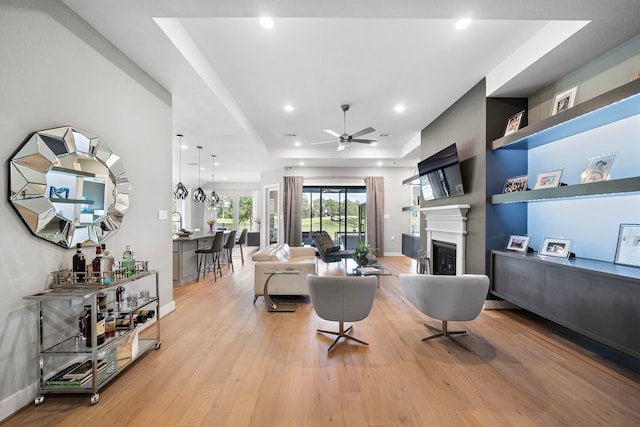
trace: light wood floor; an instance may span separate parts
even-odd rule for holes
[[[404,297],[396,274],[414,269],[406,257],[389,257],[380,260],[394,272],[394,277],[383,277],[370,317],[354,325],[354,335],[370,343],[369,348],[355,343],[341,344],[329,355],[326,351],[332,339],[316,333],[316,327],[335,329],[337,325],[317,318],[308,300],[300,300],[296,313],[267,313],[263,297],[253,306],[253,268],[251,260],[242,267],[237,259],[235,273],[228,272],[215,283],[211,274],[206,280],[173,289],[177,310],[161,320],[162,349],[147,354],[100,393],[100,403],[90,406],[88,395],[47,395],[43,405],[28,407],[6,420],[1,426],[449,426],[640,426],[640,376],[579,346],[536,317],[522,311],[486,310],[474,321],[462,324],[451,324],[451,328],[464,326],[469,334],[457,337],[471,352],[444,338],[423,344],[420,339],[429,334],[421,323],[438,324],[413,308]],[[337,265],[318,265],[321,274],[340,274]]]

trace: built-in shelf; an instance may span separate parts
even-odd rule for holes
[[[612,195],[623,195],[627,193],[640,193],[640,177],[628,178],[606,181],[563,186],[560,187],[508,193],[493,195],[490,199],[491,204],[513,203],[543,201],[551,200],[555,199],[589,197]]]
[[[405,185],[420,185],[420,179],[419,175],[415,175],[411,177],[404,180],[403,180],[402,184]]]
[[[513,133],[494,140],[492,144],[492,149],[505,149],[528,150],[626,118],[640,114],[640,78],[624,85],[538,122],[525,127]]]

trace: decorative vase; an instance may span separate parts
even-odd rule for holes
[[[355,259],[356,263],[361,267],[366,266],[368,263],[368,259],[364,258],[364,259],[357,258],[359,259]]]
[[[210,224],[209,227],[209,233],[212,233],[213,231],[213,224]]]

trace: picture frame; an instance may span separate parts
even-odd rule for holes
[[[575,86],[562,92],[558,93],[554,96],[553,106],[552,110],[551,115],[554,115],[560,112],[568,109],[573,107],[577,93],[578,86]]]
[[[507,122],[504,135],[505,136],[515,132],[520,129],[522,118],[524,114],[525,110],[522,110],[510,118]]]
[[[505,248],[506,250],[513,251],[521,253],[528,253],[528,246],[530,239],[530,235],[510,235]]]
[[[503,189],[502,193],[508,193],[526,191],[528,182],[528,175],[523,175],[521,176],[512,177],[506,179]]]
[[[556,169],[558,170],[553,170],[539,173],[537,176],[535,185],[534,190],[540,189],[553,188],[560,186],[561,182],[561,178],[563,173],[563,169]]]
[[[580,182],[585,183],[603,181],[609,180],[610,169],[617,154],[609,154],[606,155],[590,158],[587,163],[580,177]]]
[[[569,258],[571,253],[572,239],[561,238],[547,237],[543,241],[541,246],[538,252],[538,255],[549,256],[554,257],[565,258]]]
[[[615,264],[626,265],[636,267],[640,267],[640,224],[620,224],[619,234],[614,262]]]

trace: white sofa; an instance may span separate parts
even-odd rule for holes
[[[265,282],[269,276],[268,272],[276,270],[297,270],[299,274],[284,274],[274,275],[269,282],[269,295],[309,295],[306,279],[307,274],[317,274],[317,260],[314,247],[290,247],[286,244],[273,244],[256,252],[251,258],[255,261],[254,276],[254,304],[259,296],[263,296]]]

